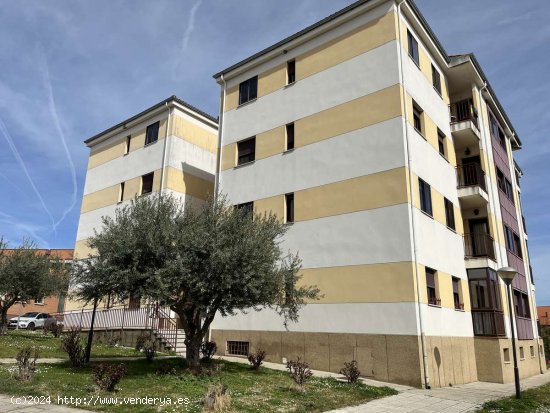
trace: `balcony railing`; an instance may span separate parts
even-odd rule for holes
[[[450,108],[451,112],[451,123],[456,123],[470,120],[478,129],[478,115],[477,110],[473,104],[472,99],[465,99],[452,104],[451,104]]]
[[[502,312],[491,310],[472,310],[472,316],[474,335],[479,336],[505,336],[506,332],[505,329],[504,316]]]
[[[490,258],[494,260],[495,258],[494,240],[489,234],[485,233],[468,233],[464,234],[464,238],[465,254],[466,258],[475,258],[486,257]]]
[[[472,163],[457,167],[457,172],[458,188],[474,186],[478,186],[486,192],[485,174],[481,167],[478,163]]]

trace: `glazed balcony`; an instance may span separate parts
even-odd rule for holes
[[[502,312],[493,310],[472,310],[472,317],[474,333],[475,336],[484,336],[497,337],[506,335],[504,316]]]

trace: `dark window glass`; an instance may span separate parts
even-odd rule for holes
[[[256,76],[249,79],[239,84],[239,104],[243,104],[257,98],[257,91],[258,77]]]
[[[160,123],[159,121],[156,122],[148,126],[146,130],[146,136],[145,145],[155,142],[158,140],[159,129]]]
[[[239,341],[227,341],[227,345],[226,352],[228,355],[241,356],[248,356],[249,350],[249,342]]]
[[[296,66],[295,64],[295,60],[293,60],[288,62],[287,63],[287,83],[290,84],[295,82],[296,78],[296,74],[295,70]]]
[[[247,202],[245,203],[237,204],[235,207],[238,209],[242,210],[247,214],[253,215],[253,206],[254,206],[253,202]]]
[[[416,64],[419,65],[419,58],[418,43],[417,41],[411,33],[410,31],[407,31],[408,45],[408,51],[409,55]]]
[[[501,146],[506,149],[506,146],[505,135],[501,128],[499,128],[498,131],[498,140]]]
[[[456,310],[462,310],[463,306],[460,301],[459,284],[460,280],[457,278],[453,277],[452,279],[453,293],[454,306]]]
[[[498,138],[499,128],[498,123],[492,114],[489,115],[490,128],[491,134],[496,138]]]
[[[455,230],[455,222],[454,207],[451,201],[450,201],[446,198],[444,198],[445,209],[446,219],[446,225],[450,228],[454,230]]]
[[[417,104],[413,102],[413,114],[414,126],[417,131],[422,134],[423,132],[421,116],[423,111],[422,110]]]
[[[442,131],[441,132],[438,128],[438,144],[439,152],[442,156],[446,157],[445,146],[445,136]]]
[[[514,243],[513,232],[509,227],[505,225],[504,227],[505,233],[505,237],[506,247],[509,251],[513,252],[514,250]]]
[[[142,176],[142,186],[141,195],[147,194],[152,192],[153,189],[154,173],[150,173]]]
[[[521,242],[519,236],[516,234],[513,235],[514,245],[514,251],[518,257],[523,258],[523,255],[521,246]]]
[[[505,178],[503,172],[499,169],[497,168],[496,172],[497,174],[497,184],[498,188],[502,190],[505,194],[506,193],[506,189]]]
[[[436,91],[441,95],[442,92],[441,87],[441,78],[440,74],[433,64],[432,63],[431,69],[432,67],[432,76],[433,86]]]
[[[286,150],[289,150],[294,149],[295,129],[294,123],[291,123],[286,125]]]
[[[119,200],[117,201],[122,202],[124,200],[124,196],[125,184],[124,182],[120,183],[119,198]]]
[[[504,191],[509,199],[512,201],[513,201],[513,190],[511,182],[506,178],[504,178],[505,191]]]
[[[487,268],[482,268],[478,269],[472,269],[468,270],[468,276],[471,304],[473,309],[490,309],[500,311],[502,310],[500,295],[500,288],[497,274],[494,270]]]
[[[238,148],[238,165],[240,165],[251,162],[255,160],[255,136],[246,140],[242,141],[237,144]]]
[[[422,211],[423,211],[432,217],[433,212],[432,209],[431,190],[430,185],[426,183],[426,182],[419,178],[420,203]]]
[[[428,304],[433,305],[439,305],[441,300],[437,299],[436,293],[435,282],[435,270],[426,267],[425,271],[426,275],[427,294],[428,300]]]
[[[285,195],[286,216],[286,222],[290,223],[294,222],[294,195],[295,194],[291,193]]]
[[[130,152],[131,141],[131,137],[129,134],[126,138],[125,150],[125,154],[126,154]]]

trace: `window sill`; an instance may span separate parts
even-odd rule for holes
[[[295,85],[296,83],[296,81],[295,81],[291,83],[287,83],[284,87],[284,89],[290,88],[291,87]]]
[[[118,201],[117,204],[118,205],[122,204],[124,202],[122,201]]]
[[[35,301],[34,305],[43,306],[45,306],[45,303],[36,303]]]
[[[429,213],[421,209],[420,210],[422,213],[423,214],[428,217],[432,219],[434,219],[433,214],[429,214]]]
[[[419,62],[416,61],[410,53],[408,53],[408,55],[410,59],[416,66],[419,70],[421,70]]]
[[[129,150],[128,152],[124,153],[123,156],[124,157],[129,155],[130,154]]]
[[[451,231],[456,234],[457,232],[455,231],[457,230],[452,228],[448,226],[447,225],[447,229]]]
[[[234,169],[238,169],[255,163],[255,159],[254,161],[251,161],[237,165],[234,167],[232,168]]]
[[[463,309],[459,308],[455,308],[455,311],[462,312],[467,312]]]
[[[294,148],[290,149],[288,149],[282,152],[283,155],[291,153],[296,149]]]
[[[434,86],[432,84],[433,88],[439,96],[442,100],[443,98],[442,93],[443,92],[439,90]]]
[[[439,151],[440,156],[448,163],[450,164],[450,162],[448,158],[443,154],[440,152]]]
[[[427,139],[422,132],[415,127],[413,125],[413,127],[416,133],[417,132],[427,143],[428,141]]]
[[[144,146],[144,148],[146,148],[153,145],[159,141],[158,139],[152,142],[148,143],[147,142]]]
[[[284,225],[289,226],[293,226],[295,223],[295,221],[290,221],[292,222],[285,222]]]
[[[252,103],[256,101],[257,99],[258,98],[253,98],[255,99],[252,99],[246,102],[239,104],[236,109],[239,109]]]
[[[441,305],[433,304],[428,303],[428,306],[431,307],[438,308],[442,308]]]

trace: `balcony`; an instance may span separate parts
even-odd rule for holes
[[[462,148],[479,144],[480,136],[477,110],[473,104],[472,99],[464,99],[450,105],[451,125],[451,131],[455,138],[454,140],[458,147]]]
[[[477,208],[487,204],[488,202],[488,196],[486,190],[486,181],[485,174],[480,165],[476,163],[461,165],[457,167],[458,196],[463,208]]]
[[[495,310],[472,310],[472,316],[474,335],[477,336],[490,336],[492,337],[505,336],[506,333],[503,313]]]
[[[465,258],[489,258],[495,261],[495,253],[494,240],[489,234],[485,233],[468,233],[464,234],[464,238]]]

